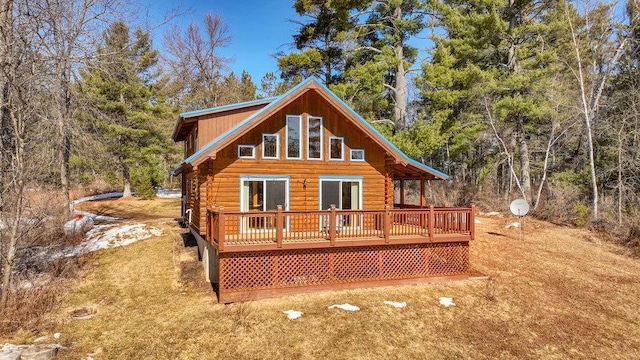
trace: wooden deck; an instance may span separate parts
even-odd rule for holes
[[[420,209],[349,210],[307,211],[277,211],[253,213],[227,212],[222,209],[208,210],[206,239],[216,252],[218,292],[219,301],[224,303],[319,290],[425,282],[443,279],[459,279],[468,275],[469,264],[468,255],[469,242],[474,238],[474,208],[430,208]]]
[[[284,211],[280,208],[276,211],[254,212],[226,212],[221,208],[216,211],[209,208],[207,220],[207,241],[220,252],[297,248],[307,247],[311,248],[322,247],[389,244],[435,242],[470,241],[474,235],[474,208],[430,208],[420,209],[350,210],[341,211],[334,208],[326,211]]]

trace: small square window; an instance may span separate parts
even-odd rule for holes
[[[350,160],[354,162],[364,162],[365,160],[365,151],[362,149],[351,149],[350,152]]]
[[[243,159],[255,159],[255,146],[253,145],[238,145],[238,158]]]

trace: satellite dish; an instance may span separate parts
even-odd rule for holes
[[[512,201],[510,205],[510,209],[512,213],[513,214],[520,217],[525,215],[528,213],[529,209],[529,205],[525,199],[517,199],[513,201]]]

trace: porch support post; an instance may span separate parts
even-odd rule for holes
[[[470,239],[473,240],[475,239],[475,204],[471,204],[471,210],[469,218],[470,235]]]
[[[280,248],[282,247],[283,233],[283,220],[282,205],[278,205],[277,207],[276,220],[276,237],[277,247]]]
[[[221,206],[219,208],[218,215],[219,219],[218,220],[218,251],[222,252],[224,249],[225,226],[225,221],[224,208],[225,207]]]
[[[434,235],[435,217],[433,204],[429,206],[428,232],[430,241],[433,241]]]
[[[213,218],[211,215],[211,208],[207,206],[206,213],[206,226],[205,239],[208,243],[212,244],[212,226]]]
[[[336,209],[334,204],[331,204],[330,208],[329,229],[330,246],[335,246],[336,230],[337,221],[336,216]]]
[[[383,231],[384,235],[385,243],[389,243],[390,233],[390,227],[392,226],[391,221],[390,213],[388,204],[385,204],[384,217],[384,224]]]
[[[403,208],[404,208],[405,202],[405,180],[406,179],[402,178],[400,180],[400,207]]]
[[[421,208],[424,208],[426,205],[426,196],[425,192],[426,192],[425,184],[425,180],[424,178],[420,178],[420,204]]]

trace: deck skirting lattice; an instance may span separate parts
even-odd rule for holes
[[[399,283],[421,282],[436,278],[458,277],[467,275],[469,270],[469,242],[432,243],[309,249],[291,249],[272,251],[243,252],[239,253],[229,252],[220,253],[219,262],[219,302],[243,301],[286,294],[323,290],[388,285]]]

